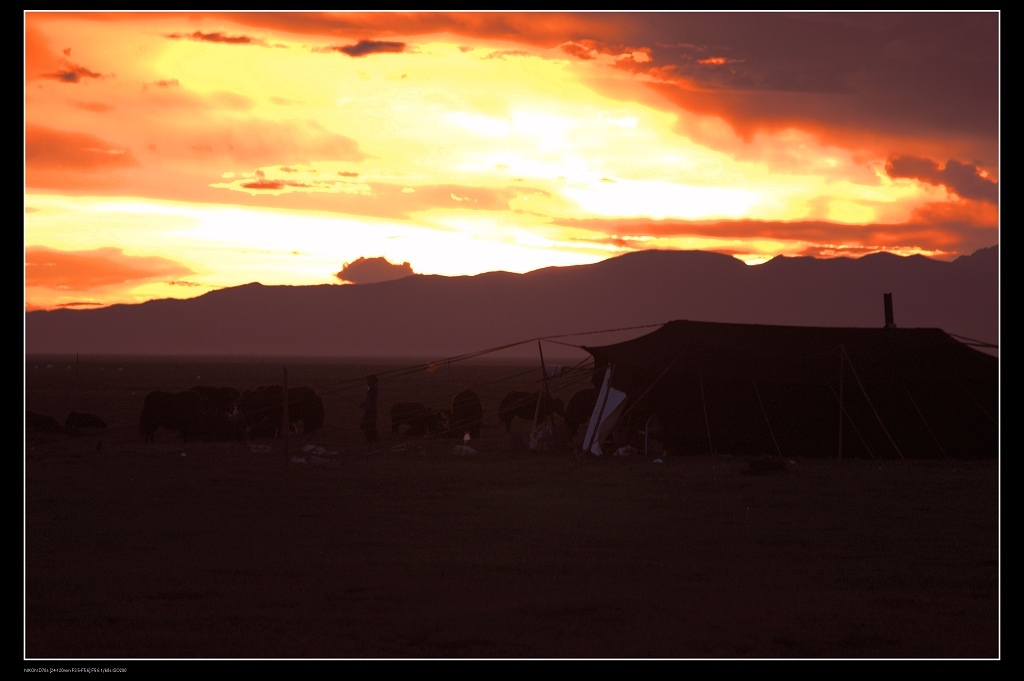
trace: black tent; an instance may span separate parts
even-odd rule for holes
[[[595,359],[595,385],[600,385],[610,367],[610,386],[627,394],[620,421],[628,437],[656,421],[664,445],[673,453],[722,453],[803,456],[992,458],[999,453],[999,359],[975,349],[934,328],[859,328],[803,327],[685,321],[678,319],[634,340],[598,347],[584,347]]]

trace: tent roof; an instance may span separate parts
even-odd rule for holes
[[[728,376],[757,380],[834,382],[839,368],[839,346],[843,347],[851,363],[862,380],[888,382],[966,378],[997,378],[999,359],[961,343],[938,328],[889,328],[803,327],[674,320],[650,333],[631,340],[605,346],[585,347],[598,365],[608,363],[659,372],[692,373],[711,376]]]

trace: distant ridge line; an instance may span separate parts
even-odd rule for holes
[[[541,340],[558,345],[553,354],[574,353],[573,342],[599,334],[624,335],[652,328],[651,320],[699,320],[718,323],[867,328],[883,326],[883,293],[891,293],[896,303],[895,323],[904,328],[938,328],[977,344],[979,351],[997,352],[999,336],[999,263],[997,247],[952,262],[898,257],[823,260],[791,257],[752,267],[730,256],[703,252],[642,252],[589,265],[547,268],[530,273],[474,277],[412,276],[371,285],[268,286],[259,284],[220,289],[192,299],[167,299],[88,310],[28,311],[25,315],[25,349],[27,354],[65,353],[155,355],[242,355],[308,357],[471,357],[509,347],[509,354],[534,354],[524,345]]]

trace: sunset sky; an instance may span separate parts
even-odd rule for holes
[[[999,243],[1000,13],[990,12],[898,13],[607,12],[423,13],[167,13],[25,12],[25,309],[83,308],[197,294],[256,281],[273,286],[363,282],[410,273],[454,275],[583,264],[639,249],[714,250],[757,264],[777,255],[856,256],[881,250],[948,260]]]

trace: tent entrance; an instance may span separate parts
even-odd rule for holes
[[[587,432],[583,444],[583,450],[599,456],[603,454],[601,445],[611,433],[623,411],[627,396],[625,392],[612,388],[610,384],[613,373],[614,367],[610,364],[606,371],[588,426]]]

